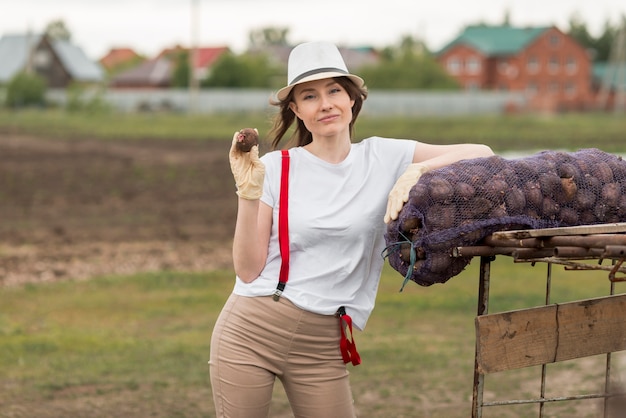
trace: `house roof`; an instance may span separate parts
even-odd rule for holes
[[[195,69],[201,69],[210,67],[223,53],[229,51],[229,47],[223,46],[218,47],[197,47],[197,59],[195,65]],[[157,58],[161,58],[165,57],[174,60],[177,53],[190,51],[192,50],[178,45],[172,48],[168,48],[164,49],[159,53]]]
[[[551,27],[533,27],[519,28],[506,25],[502,26],[491,26],[479,25],[477,26],[469,26],[457,37],[442,48],[437,54],[442,54],[454,46],[463,44],[468,45],[478,50],[488,56],[513,54],[517,53],[523,49],[540,35]]]
[[[227,47],[202,47],[197,49],[197,56],[195,66],[196,69],[203,68],[207,68],[213,65],[213,64],[221,55],[230,49]]]
[[[615,88],[626,86],[626,69],[617,63],[600,62],[598,63],[594,63],[592,69],[592,75],[594,82],[601,85],[606,83],[606,87]]]
[[[156,87],[169,85],[172,71],[173,71],[173,64],[171,60],[165,57],[157,57],[157,58],[145,61],[136,67],[123,72],[114,77],[111,81],[112,84],[118,86],[151,86]]]
[[[0,82],[7,82],[17,73],[25,68],[27,63],[30,50],[41,42],[43,36],[32,34],[16,34],[12,35],[5,35],[0,40]],[[68,72],[75,80],[82,81],[101,81],[103,78],[103,71],[99,64],[90,60],[80,48],[66,41],[58,40],[50,40],[50,43],[55,53]]]
[[[141,57],[131,48],[112,48],[108,53],[99,60],[100,64],[104,67],[108,69],[112,68],[122,63],[125,63],[134,59]]]

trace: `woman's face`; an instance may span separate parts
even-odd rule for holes
[[[347,133],[349,138],[349,125],[352,119],[352,108],[355,102],[350,97],[347,91],[334,79],[330,78],[303,83],[293,87],[293,100],[290,104],[291,109],[312,134],[313,138],[335,136]]]

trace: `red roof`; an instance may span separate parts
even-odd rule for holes
[[[112,68],[122,63],[124,63],[139,57],[139,56],[133,49],[129,48],[112,48],[106,55],[99,60],[102,66],[108,69]]]
[[[195,67],[197,69],[202,69],[210,67],[221,55],[229,50],[229,48],[225,46],[220,47],[197,47],[197,57]],[[185,48],[179,45],[172,48],[167,48],[163,50],[158,54],[157,58],[166,57],[173,59],[174,54],[185,51],[190,52],[191,48]]]
[[[230,49],[227,47],[203,47],[197,49],[196,65],[195,66],[196,69],[201,68],[207,68],[213,65],[216,60],[224,53]]]

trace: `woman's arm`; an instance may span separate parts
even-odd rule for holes
[[[259,200],[250,200],[239,198],[237,217],[233,242],[233,261],[235,272],[242,281],[249,283],[256,279],[265,266],[269,245],[269,241],[272,222],[272,208]]]
[[[469,143],[465,144],[436,145],[417,142],[415,148],[413,158],[413,163],[417,163],[422,164],[428,167],[428,171],[446,166],[455,162],[465,159],[471,159],[495,155],[489,146],[481,144],[473,144]]]
[[[240,130],[234,133],[229,155],[229,161],[237,188],[238,202],[237,216],[233,241],[233,261],[235,272],[240,279],[248,283],[256,279],[264,267],[268,251],[272,220],[272,208],[260,201],[263,193],[263,187],[265,175],[265,167],[259,156],[258,145],[254,145],[248,150],[239,148]]]
[[[494,155],[490,147],[480,144],[433,145],[419,142],[416,142],[412,163],[398,179],[389,194],[387,206],[387,210],[384,217],[384,222],[388,223],[397,218],[403,206],[408,200],[410,190],[424,173],[431,170],[443,167],[461,160],[483,157],[488,157]]]

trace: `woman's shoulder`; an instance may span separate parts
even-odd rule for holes
[[[260,157],[263,162],[265,163],[277,161],[281,158],[281,151],[279,150],[271,150],[264,154]]]

